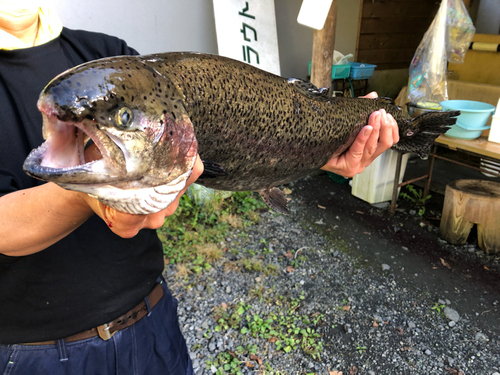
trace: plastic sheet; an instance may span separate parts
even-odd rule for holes
[[[442,0],[439,10],[431,25],[425,34],[415,54],[410,67],[410,78],[407,98],[421,108],[438,109],[440,102],[448,99],[446,73],[448,61],[455,63],[462,63],[475,32],[475,28],[462,0]]]
[[[187,190],[187,194],[190,199],[197,205],[203,207],[205,203],[217,198],[227,198],[231,196],[233,192],[229,191],[215,190],[195,183],[191,185]]]

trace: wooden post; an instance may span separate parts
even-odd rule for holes
[[[330,87],[331,89],[333,56],[334,48],[337,11],[337,0],[333,0],[323,28],[320,30],[314,30],[313,39],[312,59],[311,64],[311,83],[315,85],[317,88]]]
[[[455,244],[463,244],[467,239],[473,225],[477,223],[478,244],[481,249],[488,253],[500,253],[500,183],[483,180],[456,180],[446,186],[445,198],[440,226],[440,232],[442,237],[449,242]]]

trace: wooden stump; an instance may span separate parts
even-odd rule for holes
[[[449,242],[453,244],[461,244],[465,243],[474,224],[477,224],[478,242],[480,248],[488,253],[495,253],[500,252],[500,183],[483,180],[458,180],[451,183],[446,186],[445,198],[440,227],[440,232],[442,237]]]

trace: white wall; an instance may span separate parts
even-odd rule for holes
[[[479,5],[476,22],[475,23],[477,33],[492,34],[500,34],[500,0],[481,0]]]
[[[102,32],[120,37],[142,54],[173,51],[192,51],[210,53],[217,53],[212,1],[208,0],[184,0],[180,1],[170,0],[89,0],[82,1],[67,0],[52,0],[64,25],[70,28]]]
[[[85,0],[84,2],[72,0],[53,0],[64,25],[70,28],[103,32],[120,37],[143,54],[174,51],[192,51],[210,53],[217,53],[217,48],[212,0],[105,0]],[[307,74],[307,65],[312,53],[312,42],[313,30],[297,23],[297,16],[303,0],[275,0],[281,68],[281,75],[288,77],[306,78]],[[338,6],[336,44],[335,48],[345,54],[354,53],[356,40],[360,0],[337,0]]]
[[[290,77],[305,78],[308,73],[308,63],[311,59],[312,52],[313,32],[314,30],[305,26],[298,24],[296,20],[303,0],[275,0],[278,35],[280,54],[281,71],[283,76]],[[337,22],[335,40],[335,49],[345,55],[351,54],[355,55],[360,8],[361,4],[360,0],[337,0]]]

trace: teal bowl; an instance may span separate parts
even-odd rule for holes
[[[486,125],[491,114],[495,111],[495,107],[490,104],[482,102],[466,100],[448,100],[440,103],[443,109],[451,111],[458,110],[462,112],[457,118],[457,122],[444,134],[447,136],[460,139],[475,139],[479,137],[483,131],[491,127]]]

